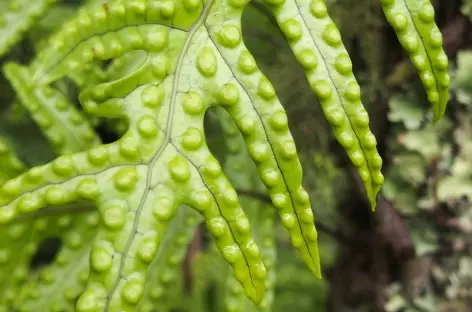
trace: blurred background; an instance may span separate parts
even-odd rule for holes
[[[376,311],[398,312],[403,311],[472,312],[472,167],[472,0],[435,0],[436,20],[443,34],[445,49],[450,59],[450,71],[452,84],[450,101],[446,116],[436,125],[432,124],[432,113],[418,76],[392,30],[386,22],[378,0],[327,0],[331,15],[340,29],[344,43],[352,58],[354,71],[363,91],[363,102],[371,116],[371,128],[377,138],[379,151],[384,160],[385,181],[375,213],[371,212],[361,183],[347,156],[335,140],[318,103],[275,21],[259,0],[252,0],[244,15],[243,28],[244,39],[263,71],[273,83],[289,117],[289,123],[296,142],[304,171],[304,185],[310,193],[320,239],[324,280],[316,280],[305,267],[292,248],[285,229],[278,225],[277,231],[278,247],[276,293],[273,311],[328,311],[353,312]],[[4,77],[0,75],[0,133],[14,144],[20,159],[29,166],[45,163],[56,157],[46,140],[21,106],[15,104],[14,93]],[[73,15],[81,1],[61,1],[5,58],[27,63],[33,55],[38,40],[65,19]],[[35,257],[36,263],[51,261],[60,242],[49,240]],[[204,228],[196,232],[187,257],[190,261],[205,246],[206,234]],[[112,142],[120,136],[106,124],[97,120],[96,129],[105,142]],[[220,132],[213,128],[210,121],[206,129],[210,146],[218,146]],[[184,266],[185,278],[191,281],[196,275]],[[71,100],[77,103],[77,95],[71,94]],[[66,81],[61,88],[68,88]],[[7,1],[1,0],[0,7]]]

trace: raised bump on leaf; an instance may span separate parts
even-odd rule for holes
[[[54,4],[57,0],[36,0],[32,2],[28,0],[10,0],[5,11],[0,13],[0,36],[1,40],[0,47],[0,57],[1,57],[8,52],[10,48],[18,42],[26,31],[35,24],[38,19],[48,10],[50,6]]]
[[[435,123],[444,115],[449,97],[449,92],[450,78],[448,72],[448,59],[443,48],[443,40],[441,32],[435,23],[435,19],[434,8],[429,0],[380,0],[382,7],[388,21],[395,31],[401,44],[408,54],[418,72],[429,99],[433,107],[434,121]]]
[[[377,196],[385,177],[381,173],[382,160],[376,148],[377,143],[375,137],[369,129],[369,117],[360,100],[360,89],[352,71],[352,65],[348,54],[342,42],[338,29],[329,16],[324,0],[284,0],[275,4],[269,3],[273,13],[286,37],[293,52],[305,71],[307,78],[321,105],[326,118],[332,127],[336,138],[346,151],[351,161],[357,169],[364,184],[372,209],[375,209]]]
[[[69,72],[68,75],[75,83],[81,90],[87,87],[95,85],[103,82],[108,79],[107,72],[103,71],[99,66],[98,62],[93,62],[84,66],[82,71],[76,72]]]

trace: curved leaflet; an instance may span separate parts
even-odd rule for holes
[[[83,114],[74,107],[61,92],[52,87],[45,85],[37,85],[30,82],[31,73],[27,67],[14,63],[7,63],[3,69],[6,76],[16,91],[20,102],[29,112],[33,119],[39,126],[58,154],[65,154],[80,151],[99,144],[100,140],[88,121]]]
[[[365,187],[372,209],[375,209],[377,196],[385,177],[381,174],[382,160],[376,148],[377,143],[375,137],[369,129],[369,117],[360,100],[360,88],[352,72],[352,64],[349,56],[343,45],[338,29],[329,16],[324,0],[266,0],[286,37],[295,56],[304,69],[308,80],[320,103],[326,118],[332,127],[336,138],[346,151],[351,161],[357,169]]]
[[[448,59],[443,49],[443,40],[442,35],[435,22],[434,8],[429,0],[380,0],[384,12],[388,21],[395,31],[401,44],[408,54],[414,65],[418,71],[429,100],[433,106],[434,122],[436,122],[444,115],[449,97],[449,92],[450,78],[448,72]]]
[[[243,135],[248,151],[256,166],[263,183],[268,188],[270,197],[280,216],[284,225],[290,232],[292,243],[299,252],[310,269],[317,277],[321,277],[317,239],[317,232],[314,226],[314,218],[308,195],[302,184],[302,171],[294,141],[288,127],[288,122],[286,114],[278,98],[272,85],[259,69],[253,57],[243,43],[240,22],[243,4],[235,1],[231,2],[215,2],[215,11],[221,13],[212,15],[205,21],[205,26],[209,33],[208,43],[201,49],[201,53],[210,60],[218,60],[214,66],[207,67],[208,62],[202,63],[200,71],[204,73],[208,70],[208,78],[215,82],[212,72],[218,68],[218,82],[220,86],[215,91],[218,101],[228,112]],[[208,47],[215,47],[216,51],[210,53]],[[222,55],[219,60],[217,55]]]
[[[264,264],[268,270],[266,284],[265,282],[266,290],[265,296],[259,307],[245,299],[243,291],[233,276],[228,273],[223,279],[224,291],[222,300],[223,304],[222,310],[230,312],[271,311],[274,295],[274,289],[276,277],[275,267],[276,261],[275,220],[275,214],[274,207],[270,205],[264,204],[257,199],[245,197],[241,199],[241,205],[247,214],[254,229],[253,231],[256,243],[261,247],[261,254]],[[217,110],[212,116],[216,122],[220,122],[225,136],[226,150],[227,148],[225,163],[223,167],[233,185],[237,188],[254,190],[264,192],[264,186],[257,175],[255,166],[248,167],[249,156],[244,146],[244,141],[235,124],[227,113],[221,110]]]

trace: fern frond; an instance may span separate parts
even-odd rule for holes
[[[217,254],[216,246],[212,245],[196,258],[194,269],[194,281],[192,289],[192,311],[207,311],[213,309],[220,311],[270,311],[273,299],[273,290],[275,279],[274,265],[275,261],[274,222],[275,211],[272,206],[262,205],[260,201],[243,196],[240,201],[243,208],[249,217],[256,243],[261,247],[261,255],[267,268],[266,293],[260,305],[256,306],[245,297],[243,289],[231,273],[228,266],[222,261],[221,256]],[[220,124],[225,137],[225,158],[223,169],[235,187],[257,190],[263,188],[263,184],[257,176],[254,164],[248,163],[249,156],[244,147],[245,143],[235,124],[227,113],[222,110],[209,110],[209,115],[211,122]],[[211,292],[214,299],[210,307],[206,301],[207,292]]]
[[[418,71],[429,100],[433,106],[434,122],[436,122],[444,115],[449,96],[449,92],[450,78],[448,72],[448,58],[443,49],[443,40],[442,35],[435,22],[435,14],[433,6],[429,0],[380,0],[383,9],[388,21],[395,31],[401,44],[408,54],[414,65]]]
[[[240,206],[236,193],[206,146],[203,136],[203,112],[215,100],[199,81],[206,79],[220,89],[224,87],[207,75],[217,66],[217,59],[207,58],[218,51],[208,46],[201,50],[207,55],[188,53],[207,33],[201,25],[210,12],[211,3],[207,3],[204,11],[189,32],[173,29],[174,40],[165,40],[166,32],[153,33],[160,49],[170,44],[168,53],[155,58],[158,64],[154,83],[140,86],[133,86],[132,90],[113,89],[111,93],[102,93],[101,101],[106,103],[107,97],[122,96],[120,100],[108,106],[110,111],[122,111],[129,119],[130,129],[118,142],[102,146],[90,151],[62,157],[52,163],[32,170],[43,173],[45,179],[38,183],[30,182],[31,172],[10,181],[1,190],[1,220],[6,223],[22,213],[39,209],[46,204],[59,204],[84,198],[94,201],[104,221],[91,253],[91,273],[87,287],[77,303],[77,311],[85,311],[92,309],[127,310],[133,311],[143,295],[146,270],[157,252],[170,219],[181,204],[188,204],[202,213],[225,258],[234,268],[238,281],[242,284],[247,295],[256,302],[262,301],[266,272],[257,247],[252,238],[248,220]],[[107,25],[126,22],[135,23],[143,18],[134,6],[125,7],[118,1],[107,6],[108,17],[121,8],[128,9],[130,20],[112,19]],[[76,47],[65,34],[71,29],[66,27],[52,40],[57,43],[61,37],[65,45]],[[79,36],[73,40],[82,42],[70,55],[82,50],[87,38]],[[134,39],[142,37],[120,37],[130,48]],[[40,66],[35,68],[40,77],[49,71]],[[52,51],[42,54],[50,56],[61,52],[54,52],[58,45],[52,44]],[[71,62],[66,58],[54,68],[67,68],[62,65]],[[191,66],[191,59],[196,57],[201,66]],[[104,9],[101,5],[93,16],[97,18]],[[131,26],[128,31],[136,35],[136,26]],[[152,50],[154,46],[133,45]],[[223,71],[220,81],[229,79]],[[190,81],[194,89],[189,91],[187,85]],[[95,28],[104,27],[102,23],[96,23]]]
[[[369,117],[360,100],[360,88],[353,74],[351,60],[342,42],[340,34],[336,26],[329,16],[324,0],[266,0],[290,45],[293,52],[305,71],[306,76],[321,105],[326,118],[332,127],[336,138],[346,151],[350,159],[358,171],[366,189],[371,205],[371,209],[375,209],[377,196],[384,179],[381,172],[382,160],[376,149],[377,142],[375,137],[369,129]]]
[[[33,119],[39,126],[58,154],[65,154],[80,151],[99,144],[100,140],[83,114],[74,107],[61,92],[50,86],[39,86],[30,82],[31,76],[30,70],[26,67],[13,62],[6,64],[3,68],[5,75],[12,85],[15,90],[19,100],[29,112]]]
[[[1,40],[0,45],[0,57],[7,53],[11,47],[17,43],[22,37],[25,32],[36,23],[36,22],[48,9],[52,5],[57,1],[55,0],[36,0],[32,2],[28,0],[10,0],[9,4],[7,4],[6,10],[0,13],[0,36]]]
[[[181,207],[169,225],[169,229],[166,233],[156,256],[151,264],[146,276],[147,282],[143,298],[137,307],[137,311],[142,312],[165,312],[177,307],[184,294],[183,287],[182,264],[187,251],[187,247],[191,240],[195,230],[201,219],[196,211],[188,207]]]
[[[227,269],[224,285],[223,302],[224,310],[229,312],[270,311],[272,310],[276,272],[275,273],[276,254],[275,231],[274,218],[275,220],[275,212],[273,207],[262,203],[258,200],[246,197],[241,199],[241,205],[247,214],[251,222],[253,229],[253,234],[256,242],[261,248],[261,254],[264,264],[267,269],[266,291],[265,296],[259,307],[245,299],[243,290]],[[263,191],[264,187],[258,176],[256,167],[248,162],[249,156],[244,146],[244,141],[235,124],[227,113],[221,110],[217,110],[213,117],[220,122],[224,133],[227,152],[224,166],[223,167],[232,183],[236,188],[247,189],[258,191]]]
[[[272,85],[258,68],[254,59],[243,43],[240,25],[239,3],[215,2],[215,9],[219,14],[211,15],[206,19],[205,26],[210,35],[209,45],[214,44],[222,59],[218,63],[218,68],[221,68],[219,79],[228,82],[219,88],[219,100],[235,122],[238,128],[243,135],[251,157],[256,164],[260,175],[263,182],[268,189],[273,203],[276,207],[284,225],[291,233],[292,243],[299,251],[307,264],[316,276],[321,277],[319,262],[319,252],[316,244],[317,232],[313,225],[313,213],[311,208],[308,194],[301,185],[302,171],[293,139],[288,127],[287,117]]]

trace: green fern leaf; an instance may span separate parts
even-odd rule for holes
[[[434,116],[434,122],[436,122],[444,115],[449,97],[449,92],[450,78],[448,72],[448,58],[443,49],[443,40],[442,35],[435,22],[434,8],[429,0],[381,0],[383,9],[388,21],[394,29],[403,48],[407,51],[414,65],[419,72],[420,77],[428,96],[428,100],[432,103]]]
[[[221,258],[215,251],[215,246],[210,246],[208,251],[198,257],[194,272],[194,279],[192,299],[192,311],[207,311],[211,309],[206,303],[206,293],[211,290],[217,292],[211,297],[215,297],[213,310],[230,312],[245,311],[271,311],[274,296],[276,251],[274,222],[275,212],[272,206],[263,204],[258,200],[246,196],[241,198],[241,205],[249,217],[256,243],[261,247],[261,255],[268,272],[265,296],[260,305],[256,305],[245,298],[243,289],[231,273],[227,265],[225,265]],[[222,110],[209,110],[210,121],[220,123],[225,137],[225,143],[226,155],[223,167],[224,171],[235,187],[240,188],[263,191],[264,186],[256,174],[257,168],[252,164],[248,163],[249,156],[244,146],[244,141],[236,126],[227,113]]]
[[[262,203],[258,200],[251,198],[245,197],[240,200],[242,206],[247,214],[254,229],[253,234],[256,242],[261,248],[261,254],[264,264],[267,269],[266,291],[265,296],[259,307],[245,299],[243,290],[231,274],[226,269],[226,280],[224,280],[223,308],[222,311],[232,312],[243,311],[271,311],[274,294],[276,253],[274,220],[275,214],[273,207]],[[224,133],[227,152],[224,166],[224,170],[235,187],[243,189],[250,189],[256,191],[263,191],[264,187],[257,174],[257,167],[248,165],[249,156],[244,146],[244,141],[236,126],[227,113],[218,109],[212,117],[220,122]]]
[[[67,99],[62,93],[54,88],[47,85],[41,86],[30,84],[31,74],[28,68],[12,62],[4,65],[4,71],[7,78],[13,86],[20,101],[29,112],[34,120],[39,126],[58,154],[66,154],[81,151],[99,144],[99,139],[86,118]]]
[[[371,204],[371,208],[375,209],[377,196],[384,179],[381,172],[382,160],[376,148],[377,143],[375,137],[369,129],[369,117],[360,100],[360,88],[353,74],[351,60],[342,42],[340,34],[336,26],[329,16],[325,2],[321,0],[266,0],[286,37],[295,56],[304,69],[306,76],[320,103],[326,118],[332,127],[336,138],[346,151],[350,159],[357,169],[364,184]]]

